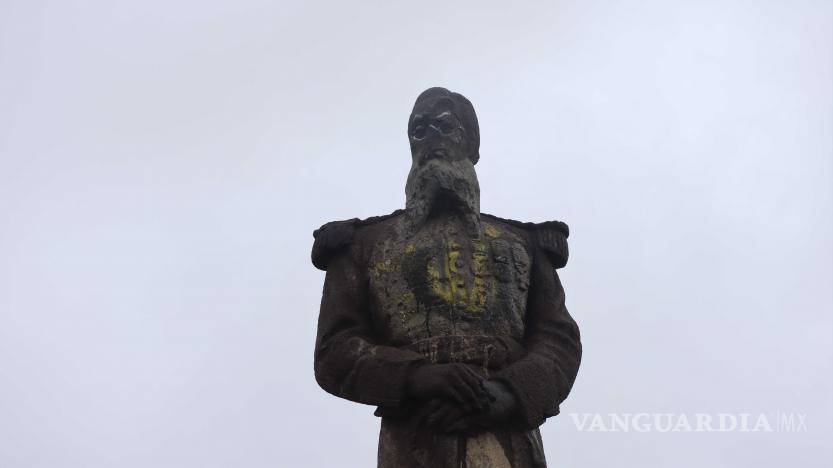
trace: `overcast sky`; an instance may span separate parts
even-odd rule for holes
[[[368,467],[375,463],[379,421],[371,408],[330,397],[313,381],[312,354],[323,275],[310,265],[311,231],[327,221],[384,214],[402,206],[409,162],[406,123],[414,98],[428,86],[444,86],[470,97],[478,113],[482,138],[479,172],[483,212],[527,221],[562,220],[571,225],[570,262],[561,273],[569,309],[581,327],[585,356],[572,394],[542,430],[549,463],[558,467],[830,467],[833,460],[833,5],[828,1],[635,1],[471,2],[75,1],[0,1],[0,468]],[[569,414],[612,413],[806,414],[806,432],[608,433],[580,431]]]

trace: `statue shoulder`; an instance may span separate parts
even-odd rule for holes
[[[565,266],[569,255],[567,238],[569,237],[569,228],[567,224],[563,222],[554,220],[539,223],[523,222],[499,217],[483,213],[482,216],[491,221],[496,221],[508,225],[517,230],[523,231],[532,246],[539,249],[548,256],[555,268],[561,268]]]
[[[320,270],[326,271],[329,263],[335,255],[347,249],[358,240],[374,232],[374,228],[383,225],[404,213],[404,210],[397,210],[390,214],[362,219],[355,218],[347,220],[327,222],[313,232],[314,241],[311,256],[313,265]]]

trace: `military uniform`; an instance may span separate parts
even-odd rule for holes
[[[516,222],[481,213],[477,236],[450,217],[433,220],[424,229],[411,229],[402,210],[387,216],[328,223],[314,233],[313,264],[327,273],[321,307],[315,354],[315,378],[325,390],[340,397],[378,407],[376,414],[382,417],[378,459],[380,467],[529,467],[546,466],[538,427],[548,417],[556,415],[571,388],[579,366],[581,351],[578,327],[565,309],[563,291],[555,269],[566,265],[568,227],[555,221],[537,224]],[[460,434],[442,434],[423,425],[423,406],[407,397],[406,380],[416,365],[463,362],[484,377],[505,383],[517,400],[517,416],[499,427]]]

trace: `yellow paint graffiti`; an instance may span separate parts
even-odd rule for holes
[[[372,269],[374,274],[377,279],[381,277],[385,273],[389,271],[390,264],[390,260],[382,261],[378,262],[374,265]]]
[[[486,224],[484,228],[484,230],[485,234],[489,237],[495,238],[500,236],[501,232],[498,229],[491,225]]]
[[[473,277],[468,279],[464,271],[459,271],[462,264],[459,260],[461,254],[460,245],[453,241],[446,243],[445,256],[440,262],[435,259],[429,262],[427,275],[434,293],[447,303],[452,304],[459,309],[472,313],[480,313],[485,309],[487,298],[487,282],[484,277],[486,269],[487,254],[485,245],[479,241],[472,241],[472,256],[471,261]]]

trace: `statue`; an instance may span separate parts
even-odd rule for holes
[[[382,417],[378,453],[378,467],[546,467],[539,427],[547,418],[557,415],[576,378],[581,356],[579,329],[565,307],[564,292],[555,269],[566,265],[568,228],[563,222],[524,223],[479,212],[479,186],[475,170],[479,157],[479,128],[473,106],[465,97],[442,88],[429,88],[417,98],[407,126],[413,164],[406,182],[406,208],[384,216],[327,223],[313,233],[312,264],[326,272],[314,357],[315,378],[328,393],[356,402],[377,406],[376,415]]]

